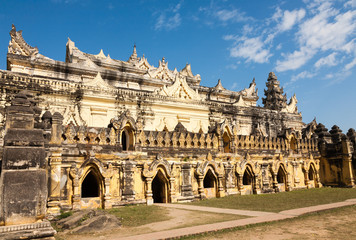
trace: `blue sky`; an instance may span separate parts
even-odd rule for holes
[[[139,56],[145,55],[149,62],[157,67],[159,60],[163,57],[168,61],[170,69],[182,69],[186,63],[190,63],[194,74],[199,73],[202,78],[201,85],[214,86],[220,78],[224,87],[231,90],[239,91],[247,87],[255,76],[259,91],[260,105],[269,71],[275,72],[289,99],[295,93],[298,100],[298,108],[302,113],[304,122],[309,123],[314,117],[329,128],[336,123],[345,133],[351,127],[356,128],[356,112],[355,108],[356,92],[356,0],[324,0],[284,1],[280,0],[190,1],[112,1],[66,0],[38,1],[30,0],[1,0],[0,11],[0,69],[6,69],[6,54],[11,24],[15,24],[18,30],[22,29],[24,38],[30,45],[38,47],[41,54],[64,62],[67,37],[71,38],[79,49],[85,52],[96,54],[102,49],[114,59],[127,60],[132,52],[132,47],[136,43]]]

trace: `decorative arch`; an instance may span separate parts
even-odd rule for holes
[[[82,173],[79,179],[80,186],[81,206],[85,208],[94,208],[103,207],[104,189],[104,180],[102,175],[97,165],[92,163],[87,165],[82,169]]]
[[[306,184],[309,189],[310,187],[314,188],[318,186],[318,178],[317,169],[315,165],[314,161],[310,161],[308,171],[307,181]]]
[[[136,142],[135,136],[137,131],[137,127],[136,122],[132,116],[131,115],[129,110],[126,110],[118,117],[111,119],[109,126],[114,128],[118,134],[118,142],[120,145],[122,150],[125,151],[135,151],[134,147]]]
[[[309,169],[309,174],[308,176],[309,180],[313,180],[313,182],[316,178],[316,169],[313,162],[312,164],[311,162]]]
[[[308,160],[304,162],[303,167],[304,176],[305,180],[305,184],[307,188],[315,187],[319,187],[320,185],[319,173],[319,169],[318,160],[314,160],[313,155],[312,157],[311,153]]]
[[[123,151],[132,151],[134,150],[135,142],[135,133],[133,128],[130,122],[127,122],[124,127],[120,130],[119,137],[119,141],[118,141],[121,145]]]
[[[281,156],[280,155],[280,160],[276,161],[271,167],[271,171],[273,176],[273,188],[274,188],[276,192],[285,191],[289,190],[288,189],[288,176],[287,169],[285,163],[281,160]]]
[[[203,182],[204,193],[207,198],[211,198],[219,196],[218,195],[218,178],[215,173],[214,169],[210,166],[208,166],[204,175]]]
[[[210,160],[206,160],[202,163],[198,163],[195,173],[196,173],[196,177],[199,185],[198,190],[201,198],[212,197],[220,197],[224,196],[222,181],[224,174],[224,167],[222,163],[218,164],[214,161]],[[209,186],[211,186],[206,188],[204,186],[204,179],[206,182],[205,186]],[[207,184],[208,181],[211,184],[207,185]],[[209,159],[209,154],[208,157]]]
[[[294,152],[296,152],[298,148],[298,139],[300,139],[300,132],[298,132],[293,129],[287,129],[285,134],[287,141],[289,145],[289,149]]]
[[[159,158],[155,160],[149,165],[146,163],[144,164],[142,174],[145,179],[146,199],[148,205],[156,202],[160,202],[165,203],[172,202],[173,193],[172,193],[174,182],[174,178],[172,170],[175,167],[170,165],[168,161],[163,159],[159,156],[156,157]]]
[[[207,160],[202,163],[198,163],[198,165],[196,169],[196,173],[199,177],[199,175],[204,176],[206,173],[208,169],[208,167],[212,168],[215,174],[219,177],[223,175],[224,169],[222,165],[218,166],[218,164],[214,161],[209,161]]]
[[[109,127],[110,126],[111,126],[115,128],[115,129],[120,131],[121,130],[128,124],[130,124],[130,125],[133,129],[135,132],[137,129],[136,122],[132,116],[131,115],[129,110],[127,110],[124,112],[118,117],[111,119]]]
[[[166,203],[170,202],[169,193],[170,187],[166,172],[162,166],[161,164],[156,170],[155,176],[153,177],[151,185],[152,189],[152,194],[153,202],[156,203]]]
[[[164,159],[155,159],[149,166],[146,162],[144,165],[143,170],[143,176],[146,177],[150,177],[150,178],[154,177],[156,173],[158,168],[162,169],[168,178],[171,178],[172,176],[171,167],[168,161]]]
[[[287,181],[287,178],[286,180],[287,173],[283,164],[280,164],[277,172],[277,180],[278,184],[282,184],[286,185]]]
[[[241,175],[242,175],[247,167],[251,169],[254,175],[260,171],[260,169],[257,169],[255,165],[248,159],[251,157],[247,156],[248,160],[247,159],[240,162],[236,164],[235,168],[236,174]]]
[[[256,178],[254,168],[252,164],[250,163],[245,163],[241,171],[238,176],[238,183],[239,189],[242,194],[253,194],[255,190]]]
[[[92,167],[96,168],[101,175],[105,174],[104,173],[104,170],[105,168],[103,163],[99,160],[93,157],[91,157],[84,161],[80,167],[81,171],[80,174],[84,172],[89,168]]]

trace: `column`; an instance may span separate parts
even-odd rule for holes
[[[170,194],[169,192],[170,196],[170,202],[176,202],[175,192],[174,185],[175,179],[174,177],[170,177],[169,179],[170,185]]]
[[[153,204],[153,200],[152,195],[153,197],[152,188],[152,178],[150,177],[146,177],[146,199],[147,205],[151,205]]]
[[[109,177],[105,177],[104,182],[105,187],[104,200],[103,207],[106,209],[108,209],[112,208],[111,196],[110,189],[110,180],[111,178]]]
[[[50,176],[50,186],[49,190],[50,190],[47,206],[48,206],[47,212],[52,215],[59,215],[60,213],[60,201],[61,191],[60,187],[61,175],[62,151],[62,148],[53,147],[55,148],[50,148],[51,153],[52,152],[51,156],[49,160]]]
[[[205,199],[206,197],[204,190],[204,188],[203,181],[204,177],[203,175],[199,175],[198,178],[198,191],[201,199]]]

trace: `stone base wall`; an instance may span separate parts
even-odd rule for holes
[[[97,154],[87,159],[64,156],[58,170],[59,175],[54,178],[58,179],[59,196],[50,196],[48,204],[50,214],[57,214],[60,208],[68,209],[95,208],[100,207],[109,208],[122,205],[142,203],[151,204],[155,202],[184,202],[193,200],[237,194],[242,195],[289,191],[297,189],[321,187],[319,175],[319,160],[296,155],[284,156],[279,154],[271,155],[251,155],[243,156],[236,154],[220,154],[213,158],[210,154],[198,156],[193,158],[150,156],[143,152],[128,152],[117,154]],[[85,196],[86,180],[91,172],[94,177],[99,193],[95,196]]]

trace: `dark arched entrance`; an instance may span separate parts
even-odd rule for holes
[[[209,170],[207,171],[203,181],[203,184],[205,195],[207,198],[216,197],[217,192],[216,189],[217,187],[216,178],[211,169],[207,169]]]
[[[253,194],[254,192],[254,175],[252,170],[250,166],[247,166],[244,172],[242,181],[244,192],[244,194]]]
[[[308,173],[309,183],[309,187],[314,187],[314,189],[317,185],[316,176],[316,172],[314,167],[312,166],[314,165],[310,165],[309,171]]]
[[[278,188],[279,191],[286,191],[286,174],[283,168],[282,167],[281,165],[278,170],[277,176]]]
[[[154,203],[168,203],[168,184],[165,176],[160,169],[159,171],[158,169],[157,173],[152,182],[152,186],[153,200]]]
[[[93,173],[94,172],[90,171],[85,178],[82,183],[81,190],[81,196],[82,198],[86,198],[99,197],[100,195],[100,189],[99,184],[97,178]]]
[[[123,151],[127,151],[128,150],[127,147],[126,137],[127,139],[125,131],[123,131],[122,134],[121,138],[122,148]]]

